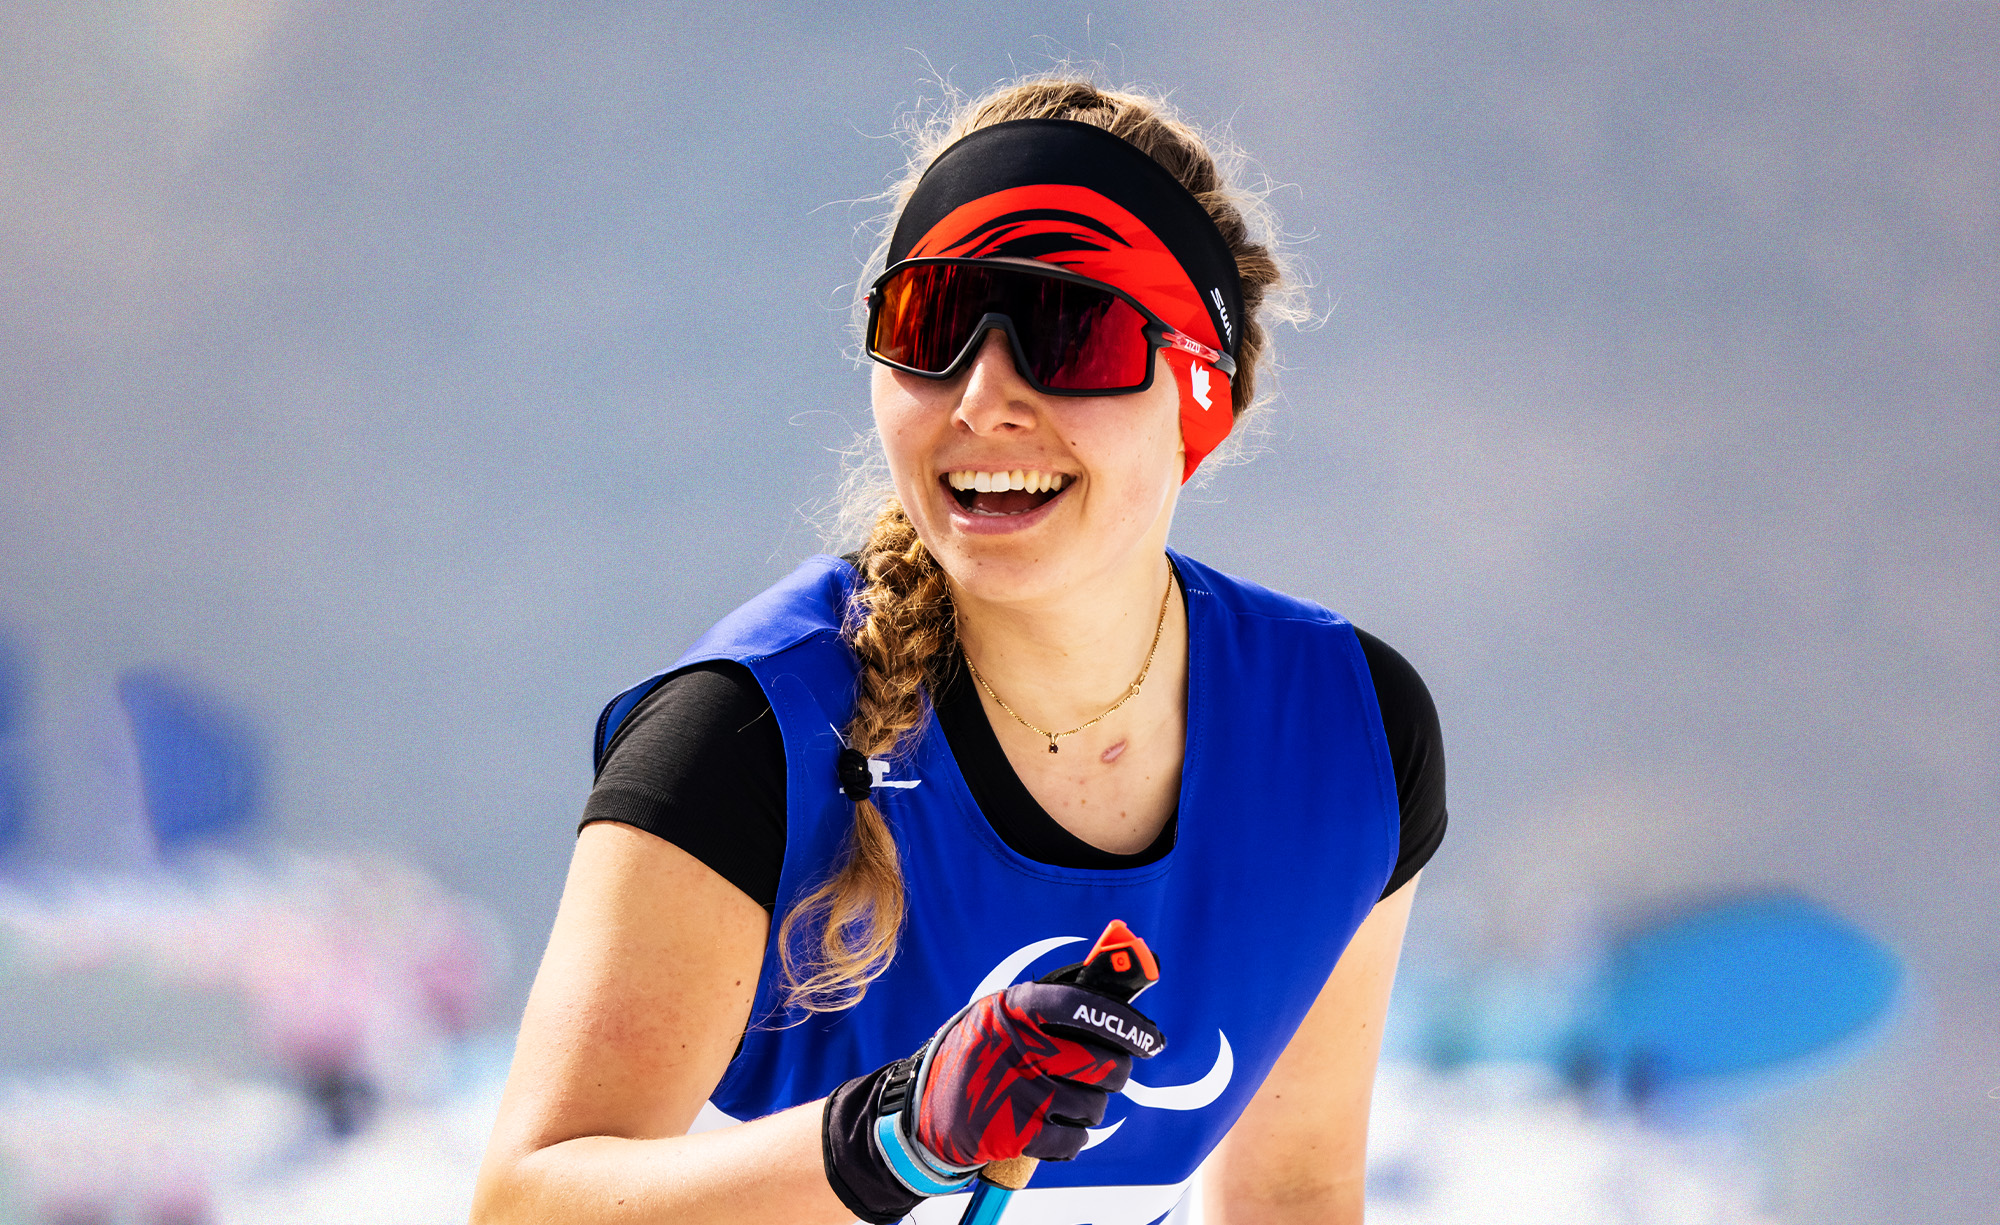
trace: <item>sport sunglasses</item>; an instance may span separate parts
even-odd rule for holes
[[[866,341],[869,357],[895,369],[935,380],[953,377],[975,357],[987,331],[998,327],[1009,339],[1018,373],[1039,393],[1062,396],[1109,395],[1145,391],[1154,379],[1153,351],[1166,346],[1186,351],[1232,378],[1237,365],[1230,357],[1175,329],[1122,290],[1054,266],[1034,268],[986,259],[922,257],[900,262],[887,269],[869,290]]]

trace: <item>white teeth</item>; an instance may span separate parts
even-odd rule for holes
[[[949,487],[956,491],[997,492],[1015,490],[1034,492],[1057,491],[1065,486],[1068,478],[1062,474],[1032,470],[1017,469],[995,472],[951,471],[944,475]]]

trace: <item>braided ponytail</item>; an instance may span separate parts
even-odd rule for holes
[[[957,634],[945,575],[919,539],[901,504],[891,498],[880,512],[856,563],[863,579],[848,610],[844,633],[861,659],[855,710],[845,732],[846,746],[869,758],[892,755],[923,719],[925,690],[949,655]],[[854,1005],[894,955],[905,907],[898,853],[885,819],[870,798],[854,803],[854,824],[846,854],[836,872],[789,910],[778,931],[787,1006],[814,1012],[835,1012]],[[817,949],[801,955],[791,937],[800,924],[821,926]]]

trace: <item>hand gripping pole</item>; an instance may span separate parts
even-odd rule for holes
[[[1157,960],[1146,944],[1123,921],[1114,919],[1108,924],[1084,962],[1077,984],[1127,1004],[1159,979]],[[1027,1187],[1039,1160],[1026,1156],[989,1162],[982,1170],[960,1225],[996,1225],[1013,1193]]]

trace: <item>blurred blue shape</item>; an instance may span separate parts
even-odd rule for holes
[[[218,700],[183,679],[162,670],[144,669],[125,672],[118,681],[119,697],[129,720],[140,770],[147,813],[160,849],[167,852],[194,842],[231,835],[248,828],[256,815],[262,779],[263,754],[256,738],[244,722]]]
[[[447,1093],[452,1096],[489,1090],[505,1083],[514,1057],[516,1034],[513,1029],[497,1029],[471,1033],[453,1042],[449,1052],[450,1068]]]
[[[1885,946],[1810,899],[1787,893],[1747,897],[1696,910],[1628,937],[1611,950],[1605,961],[1594,1045],[1621,1073],[1627,1095],[1641,1101],[1678,1080],[1764,1069],[1813,1053],[1872,1025],[1886,1013],[1902,975],[1898,960]]]
[[[0,858],[5,858],[21,843],[26,833],[28,821],[28,782],[24,755],[12,738],[0,737]]]
[[[27,667],[23,651],[10,636],[0,632],[0,739],[18,736],[25,731],[28,700]]]
[[[4,857],[22,841],[27,827],[28,794],[25,749],[28,696],[27,669],[24,653],[13,639],[0,633],[0,857]]]

